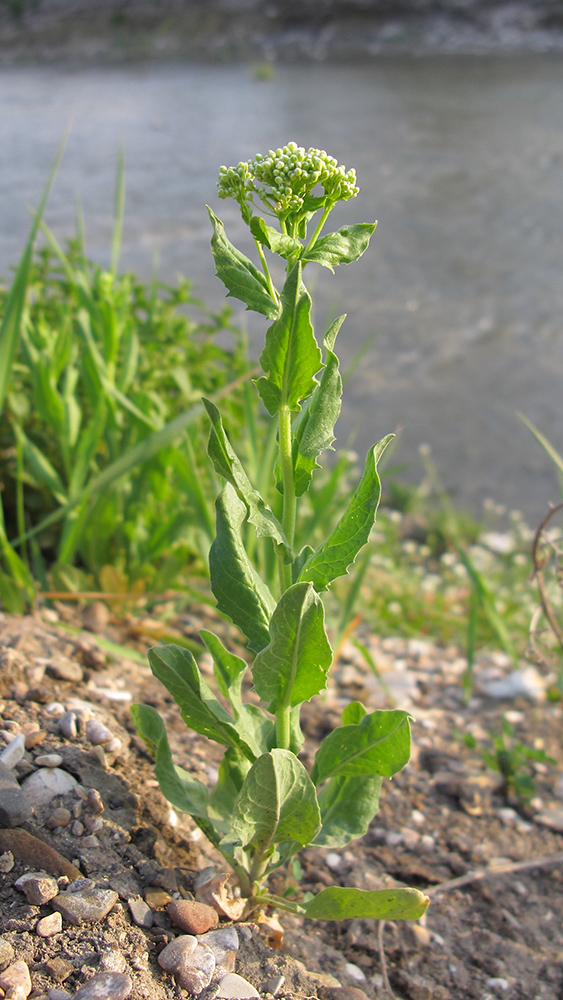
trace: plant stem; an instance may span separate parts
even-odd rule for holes
[[[277,303],[279,303],[279,297],[273,284],[262,246],[259,241],[255,239],[256,246],[262,265],[265,277],[268,285],[268,289],[273,300]]]
[[[328,203],[325,207],[320,220],[310,240],[305,249],[305,253],[312,249],[316,242],[333,207],[333,203]]]
[[[289,705],[279,708],[276,714],[276,747],[280,749],[290,749],[290,734],[291,708]]]
[[[296,518],[296,502],[292,450],[291,410],[287,403],[281,403],[279,411],[279,451],[283,490],[283,501],[282,524],[289,546],[292,547],[294,539]],[[291,585],[291,569],[289,564],[284,563],[283,551],[278,554],[278,565],[280,589],[280,595]]]

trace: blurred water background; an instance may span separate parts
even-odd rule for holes
[[[213,273],[205,202],[222,217],[234,242],[245,243],[235,204],[216,200],[216,169],[290,140],[323,148],[357,170],[362,195],[333,213],[334,223],[379,220],[370,250],[359,263],[331,275],[319,268],[312,281],[318,294],[317,328],[343,310],[349,315],[338,342],[346,364],[366,342],[370,344],[348,386],[344,411],[338,427],[340,445],[352,438],[359,453],[389,431],[400,430],[394,461],[408,464],[404,477],[420,480],[419,444],[429,443],[444,482],[460,505],[477,511],[487,495],[523,512],[534,523],[559,496],[554,468],[515,414],[522,410],[563,452],[563,277],[563,56],[551,55],[427,57],[391,56],[364,65],[284,65],[265,80],[246,65],[145,65],[97,68],[5,67],[0,70],[0,274],[7,276],[20,253],[30,224],[29,206],[36,206],[63,133],[71,121],[70,137],[45,217],[60,241],[73,234],[77,197],[83,205],[88,252],[101,263],[109,261],[116,159],[120,143],[125,151],[127,189],[122,268],[172,281],[179,272],[194,280],[194,293],[215,305],[222,301],[223,289]],[[252,321],[251,341],[258,346],[264,329]]]

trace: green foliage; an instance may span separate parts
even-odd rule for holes
[[[535,795],[535,785],[532,768],[533,762],[538,762],[555,765],[556,761],[547,755],[544,750],[530,747],[515,739],[514,728],[507,719],[503,719],[501,733],[491,739],[491,749],[483,748],[482,755],[484,762],[503,776],[505,793],[509,799],[525,805]]]
[[[118,177],[117,210],[110,271],[88,261],[81,238],[71,242],[65,252],[45,225],[46,246],[32,260],[32,244],[41,219],[41,208],[10,292],[0,291],[0,354],[3,358],[0,398],[6,397],[0,421],[0,478],[3,484],[4,523],[0,522],[0,542],[5,570],[0,577],[0,592],[4,605],[14,609],[34,597],[29,558],[44,582],[49,571],[56,589],[109,589],[104,583],[121,573],[124,590],[167,589],[187,564],[204,563],[214,533],[212,500],[217,481],[201,446],[202,394],[220,399],[228,385],[248,371],[241,339],[230,351],[215,344],[216,334],[232,329],[228,310],[211,313],[191,294],[189,283],[182,279],[175,289],[155,282],[147,287],[131,274],[116,275],[124,191],[121,170]],[[232,416],[242,402],[235,392],[227,405]]]
[[[334,920],[355,916],[388,919],[416,919],[424,913],[429,899],[415,888],[372,892],[340,887],[329,888],[303,905],[269,895],[266,877],[307,845],[343,846],[364,833],[377,811],[382,779],[391,777],[407,764],[410,752],[409,714],[399,709],[369,713],[357,702],[343,711],[342,725],[321,742],[310,774],[297,756],[304,742],[299,723],[300,706],[324,690],[333,657],[320,593],[346,573],[370,538],[382,492],[377,467],[389,436],[369,449],[361,479],[335,518],[335,504],[329,501],[344,466],[336,464],[336,479],[328,479],[323,500],[312,489],[318,456],[332,444],[342,388],[334,345],[342,319],[335,321],[319,346],[312,326],[312,301],[302,278],[305,267],[314,262],[331,267],[356,260],[365,250],[376,225],[357,225],[320,237],[334,203],[357,195],[354,171],[347,172],[322,150],[303,150],[293,144],[219,173],[219,195],[236,199],[254,239],[261,270],[229,243],[221,222],[211,211],[212,247],[217,272],[229,293],[271,320],[260,361],[263,374],[254,382],[271,420],[262,453],[257,445],[255,411],[248,405],[248,437],[254,442],[253,481],[228,438],[219,408],[206,400],[211,425],[207,456],[224,484],[216,501],[216,536],[209,552],[211,585],[218,607],[243,633],[254,656],[251,677],[260,705],[242,700],[246,662],[226,649],[218,637],[206,631],[201,635],[212,656],[221,703],[202,677],[191,652],[173,645],[149,650],[150,668],[174,697],[185,723],[225,748],[217,782],[209,796],[172,762],[164,727],[152,709],[135,705],[132,716],[155,761],[160,788],[176,807],[188,811],[236,871],[249,914],[265,904],[278,905],[317,919]],[[285,283],[280,293],[274,288],[263,248],[287,261]],[[310,495],[309,529],[324,520],[324,536],[314,550],[312,531],[304,535],[298,507]],[[254,214],[255,198],[280,224],[276,229]],[[307,243],[307,226],[318,211],[322,215]]]

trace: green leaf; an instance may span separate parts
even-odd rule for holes
[[[137,731],[145,743],[150,754],[155,760],[155,774],[164,797],[177,809],[195,816],[206,818],[209,798],[208,790],[204,784],[173,763],[164,723],[158,712],[150,706],[138,704],[132,704],[130,712]]]
[[[267,225],[261,217],[253,216],[250,222],[250,230],[255,239],[260,243],[283,258],[286,259],[299,255],[303,248],[301,242],[297,239],[281,233],[273,227]]]
[[[390,778],[405,766],[410,757],[410,730],[408,713],[401,710],[379,710],[364,716],[358,724],[345,725],[332,731],[319,746],[311,776],[316,785],[334,776],[358,777],[364,775],[377,775]]]
[[[66,502],[67,498],[65,488],[56,470],[48,459],[26,435],[21,426],[14,421],[13,426],[14,432],[21,446],[27,465],[27,469],[33,477],[36,483],[46,486],[55,499],[59,502]]]
[[[377,776],[347,777],[337,776],[329,780],[319,793],[318,798],[321,814],[322,829],[315,840],[315,846],[326,848],[342,848],[351,841],[365,835],[371,822],[378,810],[382,778]]]
[[[251,761],[255,760],[255,755],[239,733],[231,716],[223,707],[203,679],[193,656],[190,651],[179,646],[171,645],[151,647],[148,651],[148,657],[151,670],[155,677],[162,682],[179,706],[182,718],[186,724],[197,732],[222,745],[236,747]]]
[[[296,451],[294,461],[294,483],[296,496],[301,496],[309,487],[314,469],[319,467],[316,459],[322,451],[330,448],[335,439],[334,426],[340,414],[342,390],[342,379],[340,375],[338,359],[331,349],[339,329],[346,317],[341,315],[332,325],[325,338],[326,360],[320,383],[314,393],[306,402],[294,425],[294,440],[296,444]]]
[[[346,511],[328,538],[316,551],[305,565],[299,577],[300,581],[311,581],[318,591],[326,589],[334,579],[345,574],[363,546],[367,543],[374,523],[381,493],[381,485],[377,470],[377,463],[393,435],[389,435],[368,451],[362,478],[350,500]]]
[[[330,886],[319,893],[306,905],[305,914],[310,919],[332,920],[357,919],[382,919],[386,920],[419,919],[425,912],[429,904],[429,898],[418,889],[412,888],[367,891],[359,889],[336,886]]]
[[[341,714],[341,725],[343,726],[356,724],[360,723],[362,719],[367,713],[366,709],[360,701],[354,701],[347,704],[344,708]]]
[[[324,611],[322,603],[311,584],[297,583],[285,591],[273,613],[270,624],[270,642],[255,658],[253,669],[254,686],[261,699],[272,713],[276,713],[280,708],[298,705],[308,700],[325,688],[327,676],[332,662],[332,651],[324,628]]]
[[[211,426],[208,447],[208,452],[217,473],[229,482],[248,509],[248,520],[254,526],[258,537],[271,537],[276,545],[283,545],[287,553],[290,553],[289,545],[280,522],[258,492],[252,486],[245,472],[226,435],[218,408],[210,400],[203,398],[203,403],[211,420]]]
[[[258,758],[250,769],[234,805],[232,820],[232,829],[244,848],[249,848],[255,853],[266,853],[274,844],[294,840],[303,846],[312,841],[320,829],[320,815],[314,787],[305,768],[294,754],[286,750],[274,749]]]
[[[346,264],[358,260],[368,247],[371,236],[375,230],[377,222],[373,224],[361,223],[345,227],[318,239],[310,250],[306,249],[302,256],[303,262],[315,261],[328,268],[332,271],[333,267],[342,263]]]
[[[269,643],[268,625],[275,606],[275,602],[267,587],[260,578],[249,559],[242,541],[241,528],[246,516],[246,507],[228,482],[216,500],[217,533],[209,554],[211,586],[219,610],[228,616],[247,638],[251,649],[257,653]]]
[[[311,299],[301,279],[302,268],[299,262],[291,269],[285,283],[281,297],[281,314],[266,332],[265,346],[260,359],[261,368],[267,375],[256,380],[257,387],[269,413],[273,416],[282,404],[286,404],[293,410],[299,410],[301,400],[309,396],[317,384],[315,376],[322,366],[321,352],[316,341],[310,319]]]
[[[201,630],[200,635],[212,656],[214,661],[214,672],[221,694],[230,701],[239,734],[250,747],[256,757],[270,749],[272,736],[275,731],[275,722],[267,718],[258,706],[243,703],[241,695],[241,686],[244,673],[248,666],[246,662],[226,649],[219,638],[206,630]]]
[[[219,768],[218,778],[210,796],[209,815],[220,832],[226,834],[230,831],[232,815],[236,798],[241,789],[250,766],[246,758],[233,748],[227,748]],[[220,828],[217,819],[222,823]]]
[[[294,558],[292,566],[292,583],[296,583],[303,567],[306,563],[314,551],[313,547],[307,544],[306,544]]]
[[[214,231],[211,242],[211,246],[217,274],[227,288],[227,295],[238,298],[251,310],[256,311],[271,319],[278,315],[279,307],[270,294],[266,279],[250,260],[233,246],[225,235],[224,225],[208,207],[208,211]]]

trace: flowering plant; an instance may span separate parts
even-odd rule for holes
[[[333,205],[357,196],[356,176],[323,151],[290,144],[232,168],[220,167],[218,197],[235,199],[255,241],[260,268],[231,244],[218,217],[209,209],[213,232],[211,244],[217,273],[230,294],[270,320],[260,361],[262,374],[254,383],[271,418],[278,422],[278,455],[274,473],[282,504],[279,518],[253,486],[230,442],[217,406],[204,399],[210,420],[209,457],[224,485],[216,501],[216,536],[209,555],[211,585],[219,610],[241,630],[253,655],[252,682],[261,706],[243,699],[243,679],[250,666],[209,630],[199,633],[213,660],[217,694],[206,684],[191,653],[177,646],[154,647],[148,652],[151,669],[172,694],[188,727],[226,747],[216,783],[212,790],[173,763],[163,721],[153,708],[136,704],[132,711],[138,730],[155,759],[160,788],[175,808],[188,812],[236,872],[247,915],[267,903],[321,920],[354,917],[401,919],[421,917],[429,898],[413,887],[371,891],[333,885],[301,903],[272,895],[267,886],[268,875],[308,845],[336,849],[363,835],[377,812],[381,783],[404,767],[410,756],[409,716],[402,710],[368,712],[360,702],[352,702],[342,711],[341,726],[327,735],[318,748],[310,774],[299,758],[304,739],[300,725],[300,706],[325,689],[333,655],[326,631],[321,593],[346,572],[370,537],[381,495],[377,463],[392,435],[375,444],[367,454],[364,472],[339,522],[315,551],[309,544],[296,553],[294,541],[298,502],[309,487],[321,453],[331,447],[341,404],[342,382],[334,346],[344,316],[333,322],[319,345],[311,321],[311,298],[303,282],[303,268],[314,262],[329,268],[357,260],[367,248],[376,223],[355,224],[321,236]],[[260,576],[244,542],[247,524],[274,549],[277,562],[277,586],[275,594]],[[286,260],[286,279],[280,293],[275,289],[266,259],[266,250]],[[267,224],[256,203],[278,226]],[[308,226],[315,217],[319,217],[309,238]]]

